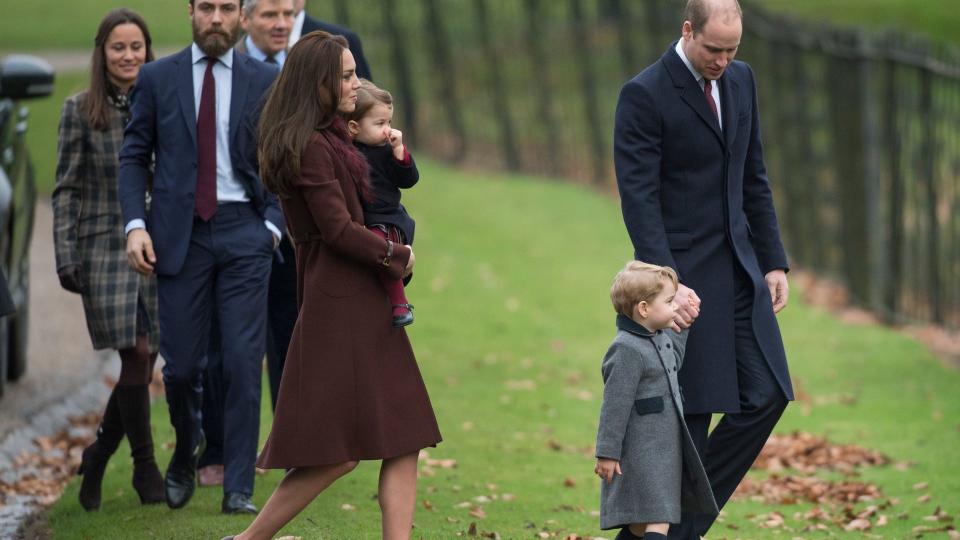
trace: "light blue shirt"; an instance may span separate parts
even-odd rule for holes
[[[683,62],[699,84],[701,91],[704,89],[704,77],[695,69],[690,61],[686,56],[681,45],[683,40],[682,36],[675,46],[675,50]],[[718,119],[719,124],[722,132],[723,125],[719,91],[719,81],[713,81],[711,88],[711,94],[717,107]]]
[[[243,186],[236,178],[233,168],[229,145],[230,111],[232,92],[232,80],[233,48],[219,57],[213,68],[213,75],[215,83],[216,149],[217,203],[234,202],[248,202],[249,198]],[[198,117],[205,72],[207,68],[206,56],[195,42],[191,48],[193,68],[193,80],[195,113]],[[137,228],[145,228],[144,220],[136,219],[130,221],[125,228],[126,233]],[[266,227],[279,239],[282,235],[275,225],[265,220]]]
[[[257,60],[264,62],[266,61],[268,55],[260,50],[254,43],[249,34],[244,39],[244,40],[248,55]],[[286,57],[286,50],[284,49],[274,54],[273,57],[279,67],[282,68]]]

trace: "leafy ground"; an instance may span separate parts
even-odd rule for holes
[[[615,201],[579,186],[517,177],[472,174],[424,163],[421,183],[404,197],[419,226],[417,275],[409,291],[418,319],[409,331],[446,440],[422,462],[414,538],[447,539],[475,530],[508,538],[598,536],[598,488],[591,455],[601,394],[599,362],[613,332],[613,314],[607,299],[609,280],[630,254]],[[886,328],[847,325],[832,314],[795,302],[780,316],[798,394],[778,428],[782,445],[793,448],[751,475],[752,484],[762,486],[730,504],[709,539],[812,538],[909,538],[916,527],[945,528],[960,510],[960,400],[957,393],[960,374],[937,361],[918,343]],[[219,515],[220,492],[203,488],[188,508],[174,512],[162,507],[140,507],[130,486],[130,465],[124,448],[107,473],[102,512],[86,515],[75,500],[79,483],[74,480],[47,516],[56,539],[115,538],[215,538],[240,530],[249,519]],[[377,463],[366,463],[322,495],[282,533],[314,539],[377,538],[379,533],[376,494]],[[161,464],[168,462],[172,437],[162,399],[153,407]],[[819,493],[852,493],[852,504],[802,503],[804,490]],[[261,506],[280,477],[273,473],[258,477],[255,501]],[[863,513],[871,531],[842,530]],[[266,430],[271,415],[264,409],[262,426]],[[819,518],[826,530],[803,530],[817,525]],[[830,445],[855,443],[861,450]],[[858,497],[872,494],[876,498],[857,502]],[[795,430],[814,434],[790,436]]]

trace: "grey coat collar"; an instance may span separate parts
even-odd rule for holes
[[[652,332],[630,318],[622,314],[618,314],[616,320],[616,325],[618,329],[637,335],[641,337],[652,338],[660,332]]]

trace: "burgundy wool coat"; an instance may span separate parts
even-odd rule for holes
[[[333,127],[314,134],[301,156],[301,172],[292,194],[280,197],[287,228],[296,245],[299,313],[286,359],[272,429],[256,466],[263,468],[285,468],[333,464],[347,461],[384,459],[411,453],[442,441],[431,403],[405,330],[392,326],[392,307],[377,272],[385,267],[394,278],[400,279],[411,254],[407,247],[395,244],[387,265],[387,241],[364,228],[361,194],[364,179],[351,176],[342,152],[356,150]]]

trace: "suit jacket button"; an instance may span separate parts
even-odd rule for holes
[[[668,349],[671,348],[671,344],[667,343],[669,344],[666,344],[666,346]]]

